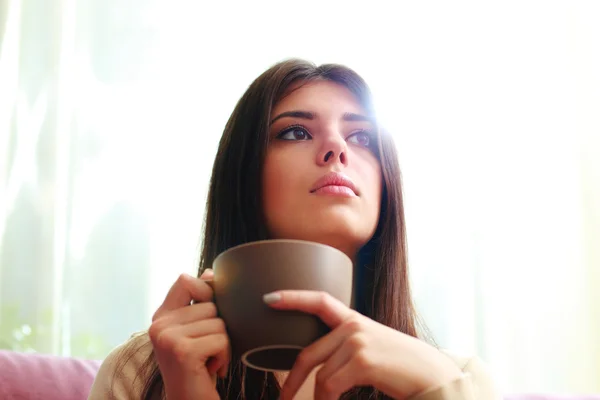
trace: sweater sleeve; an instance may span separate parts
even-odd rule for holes
[[[150,357],[152,350],[152,346],[149,340],[147,333],[139,333],[133,335],[130,339],[113,350],[104,360],[97,374],[89,393],[88,400],[104,400],[108,399],[113,400],[140,400],[145,384],[143,373],[145,368],[146,360]]]
[[[502,395],[495,386],[493,381],[483,362],[478,357],[467,359],[461,367],[463,372],[463,376],[442,386],[424,392],[412,397],[410,400],[502,400]]]

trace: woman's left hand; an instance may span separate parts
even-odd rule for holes
[[[274,309],[301,311],[315,315],[331,328],[331,332],[304,349],[299,355],[283,386],[280,399],[291,400],[313,369],[321,365],[316,377],[315,399],[338,399],[345,391],[358,386],[372,386],[391,397],[399,399],[407,399],[427,389],[439,386],[461,377],[462,372],[451,360],[433,347],[418,339],[395,330],[372,320],[345,306],[342,302],[323,292],[287,290],[275,292],[265,296],[265,302]]]

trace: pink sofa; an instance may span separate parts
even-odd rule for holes
[[[6,351],[0,351],[0,400],[85,400],[100,364],[99,360],[95,361],[38,354],[29,354]],[[506,397],[506,400],[600,400],[600,396],[573,396],[569,397],[534,395],[515,395]]]
[[[79,400],[86,399],[95,375],[100,365],[100,361],[83,360],[49,355],[22,353],[6,351],[0,351],[0,400],[43,400]]]

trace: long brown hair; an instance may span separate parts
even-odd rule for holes
[[[347,67],[335,64],[317,66],[304,60],[293,59],[276,64],[261,75],[252,83],[237,104],[225,127],[214,163],[206,207],[203,241],[198,276],[211,265],[218,254],[231,247],[247,242],[268,238],[265,228],[261,198],[262,168],[268,144],[268,134],[272,108],[287,92],[292,84],[321,80],[333,81],[346,87],[351,91],[368,114],[374,117],[370,89],[359,75]],[[400,171],[394,144],[390,136],[382,133],[379,137],[378,156],[382,167],[383,189],[379,222],[374,237],[360,250],[356,268],[358,281],[356,305],[357,310],[374,320],[409,335],[417,337],[417,317],[412,303],[407,266],[406,237]],[[273,374],[261,372],[247,368],[237,359],[232,359],[227,378],[218,380],[217,389],[222,399],[240,398],[249,400],[277,399],[280,387]],[[145,384],[143,399],[159,398],[164,391],[162,378],[153,354],[146,361],[146,371],[141,371]],[[346,394],[354,398],[388,398],[373,388],[357,388]]]

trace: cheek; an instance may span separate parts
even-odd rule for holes
[[[263,186],[262,190],[263,200],[263,207],[268,225],[277,221],[280,215],[285,215],[293,210],[297,205],[293,203],[299,199],[297,195],[300,177],[298,168],[293,168],[293,159],[276,154],[267,154],[263,169]]]
[[[277,187],[281,185],[280,179],[282,180],[275,163],[272,162],[271,157],[266,157],[263,169],[263,186],[262,190],[263,200],[263,207],[267,212],[274,205],[272,204],[277,204],[278,200],[277,198],[279,194]]]
[[[359,175],[363,184],[363,190],[369,194],[369,199],[378,209],[381,199],[383,184],[383,180],[381,168],[379,161],[374,157],[369,157],[363,161],[359,167],[357,172]]]

